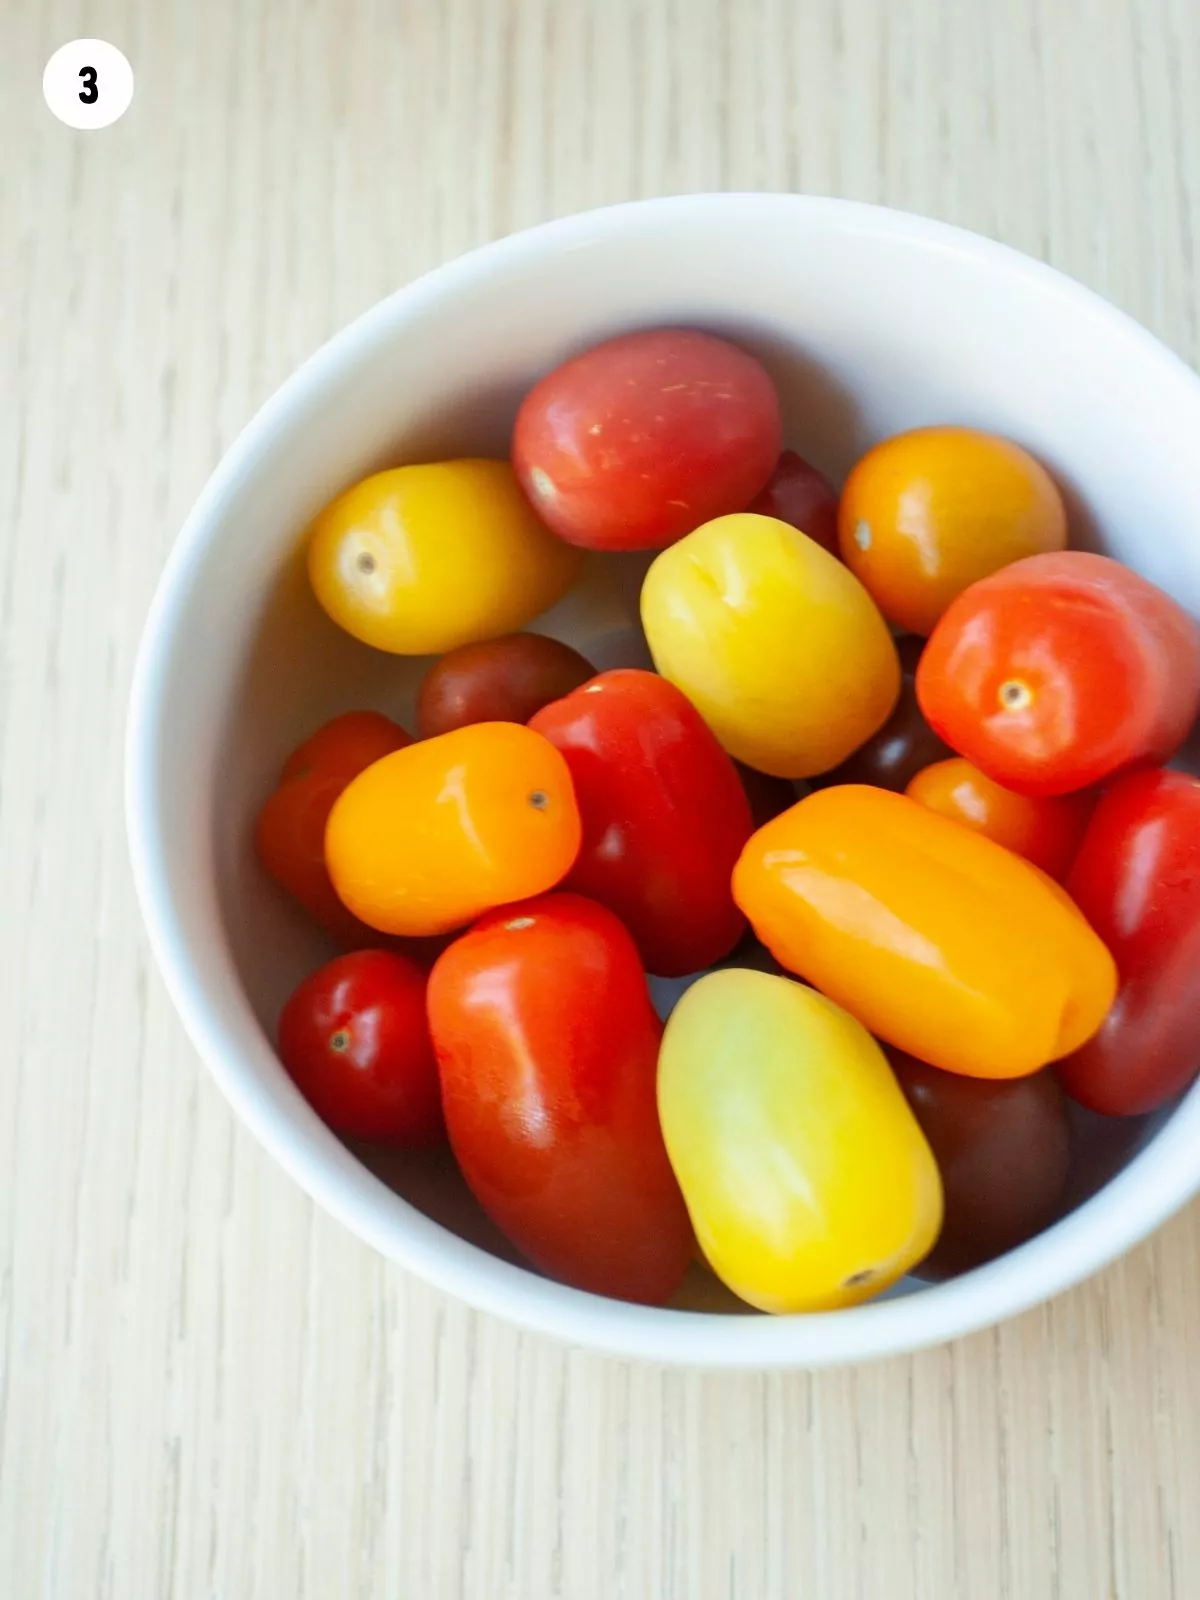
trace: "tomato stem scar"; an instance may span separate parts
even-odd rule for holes
[[[350,1043],[350,1036],[348,1031],[344,1029],[339,1029],[330,1037],[330,1046],[335,1052],[342,1053],[349,1049]]]
[[[1034,698],[1028,684],[1018,680],[1008,680],[1000,686],[998,697],[1001,705],[1008,711],[1020,711],[1028,708]]]
[[[376,569],[376,559],[369,551],[363,551],[358,556],[356,562],[357,569],[365,575],[371,575]]]
[[[529,802],[536,810],[545,810],[549,803],[549,798],[545,792],[540,790],[535,790],[529,796]]]

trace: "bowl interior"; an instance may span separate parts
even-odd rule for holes
[[[1115,554],[1200,613],[1200,383],[1142,331],[1074,285],[1008,251],[950,230],[862,207],[767,196],[727,196],[627,207],[521,235],[451,265],[375,309],[310,362],[259,415],[210,485],[183,540],[154,619],[145,700],[160,900],[171,907],[173,946],[164,961],[186,1014],[220,1018],[221,1035],[200,1042],[246,1116],[285,1131],[292,1166],[326,1196],[367,1164],[383,1182],[360,1190],[357,1226],[380,1241],[419,1224],[404,1202],[496,1256],[514,1259],[477,1211],[445,1157],[402,1157],[339,1149],[292,1089],[267,1044],[289,988],[330,953],[322,938],[264,877],[251,852],[251,821],[289,749],[327,717],[351,707],[377,707],[409,723],[414,688],[427,663],[379,655],[339,632],[313,602],[302,564],[304,526],[333,494],[367,472],[392,464],[474,453],[504,455],[518,399],[538,375],[566,355],[620,329],[673,322],[731,335],[766,362],[783,396],[787,441],[837,479],[874,439],[923,423],[956,422],[992,428],[1024,443],[1051,468],[1069,500],[1074,542]],[[535,626],[575,644],[600,667],[646,661],[635,618],[643,557],[594,559],[577,591]],[[1076,1207],[1158,1136],[1164,1117],[1126,1125],[1079,1117]],[[735,1312],[701,1273],[680,1305]],[[896,1291],[924,1301],[948,1293],[907,1282]],[[426,1228],[427,1251],[452,1242]],[[659,986],[664,1006],[680,986]]]

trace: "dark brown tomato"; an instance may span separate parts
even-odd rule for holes
[[[739,762],[733,762],[742,783],[750,807],[754,828],[758,829],[796,803],[799,797],[796,787],[792,781],[776,777],[746,766]]]
[[[417,694],[417,726],[421,738],[429,738],[475,723],[497,721],[524,723],[545,706],[571,692],[596,674],[594,666],[575,650],[560,641],[534,633],[517,633],[463,646],[446,654],[427,672]]]
[[[952,756],[954,752],[929,727],[918,704],[915,689],[915,674],[925,641],[914,636],[906,636],[896,640],[902,674],[901,692],[894,711],[880,730],[837,768],[821,777],[820,785],[845,784],[867,784],[902,793],[914,777],[927,766]]]
[[[936,1247],[915,1271],[917,1276],[937,1281],[964,1272],[995,1258],[1031,1238],[1052,1221],[1065,1189],[1069,1157],[1069,1136],[1064,1097],[1055,1076],[1048,1071],[1013,1080],[982,1080],[945,1072],[895,1050],[887,1050],[900,1085],[930,1145],[942,1175],[946,1218]]]
[[[838,494],[825,476],[793,450],[785,450],[780,457],[773,474],[767,485],[747,509],[752,512],[781,520],[798,529],[840,559],[838,536]]]

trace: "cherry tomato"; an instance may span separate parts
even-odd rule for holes
[[[379,712],[348,712],[329,721],[290,755],[281,773],[279,784],[259,812],[255,835],[257,854],[268,871],[336,941],[347,946],[374,943],[376,933],[347,909],[335,891],[325,863],[324,842],[326,823],[336,800],[352,779],[378,759],[411,743],[410,735]]]
[[[367,950],[339,956],[303,981],[288,1000],[280,1017],[278,1041],[281,1060],[303,1095],[329,1127],[346,1136],[411,1148],[439,1143],[445,1136],[437,1070],[425,1011],[426,977],[414,963],[390,951]]]
[[[730,952],[746,926],[732,899],[730,873],[753,828],[748,801],[734,766],[693,706],[674,686],[652,673],[630,669],[609,671],[535,715],[529,725],[560,750],[570,771],[583,825],[583,844],[565,886],[601,902],[617,913],[633,935],[648,970],[661,976],[678,976],[703,968]]]
[[[676,1290],[692,1258],[693,1232],[663,1144],[654,1098],[661,1029],[633,941],[612,912],[577,895],[556,893],[486,916],[440,958],[429,981],[428,1004],[450,1140],[466,1181],[496,1226],[541,1270],[581,1289],[643,1303],[662,1304]]]
[[[838,515],[841,554],[892,622],[914,633],[927,636],[952,600],[974,582],[1021,558],[1066,547],[1067,523],[1061,495],[1046,470],[1022,448],[1004,438],[964,427],[929,427],[898,435],[875,446],[856,465],[845,484]]]
[[[421,738],[429,738],[474,723],[490,721],[526,722],[542,707],[570,692],[595,675],[595,670],[583,656],[561,641],[537,634],[514,634],[461,647],[442,657],[423,678],[417,697],[417,726]]]
[[[888,1052],[896,1077],[930,1145],[941,1172],[946,1213],[934,1250],[914,1270],[917,1276],[935,1281],[964,1272],[1019,1246],[1052,1222],[1065,1191],[1069,1159],[1069,1133],[1063,1094],[1052,1072],[1042,1072],[1016,1080],[988,1082],[939,1070],[894,1050]]]
[[[1074,1051],[1099,1028],[1116,991],[1113,959],[1061,887],[1011,852],[900,795],[862,785],[820,789],[762,828],[750,839],[734,871],[734,895],[757,935],[785,968],[802,976],[858,1018],[873,1034],[946,1070],[984,1078],[1022,1077]]]
[[[1087,1107],[1111,1116],[1151,1112],[1183,1090],[1200,1070],[1200,780],[1179,771],[1145,771],[1118,779],[1100,799],[1066,886],[1115,957],[1121,982],[1117,1000],[1098,1034],[1060,1066],[1060,1075],[1069,1095]]]
[[[916,698],[915,675],[925,641],[912,635],[895,640],[901,668],[901,688],[895,709],[880,729],[839,766],[821,777],[821,784],[864,784],[902,792],[914,776],[928,765],[952,754],[951,750],[933,731],[925,720]]]
[[[793,450],[784,450],[766,487],[746,509],[753,513],[773,517],[795,527],[833,554],[839,555],[837,520],[838,494],[825,476]]]
[[[545,738],[518,723],[479,723],[410,746],[370,766],[346,788],[333,807],[326,829],[325,852],[331,879],[340,898],[361,920],[384,932],[415,936],[437,935],[465,925],[486,910],[551,888],[565,876],[578,852],[581,834],[579,815],[566,762]]]
[[[359,640],[382,650],[405,655],[434,654],[521,627],[562,598],[579,573],[581,557],[552,535],[531,510],[507,462],[469,459],[396,468],[371,476],[342,493],[316,517],[309,534],[308,569],[315,596],[334,621]]]
[[[929,766],[912,778],[905,793],[927,808],[970,828],[1025,858],[1057,880],[1069,869],[1082,839],[1096,799],[1089,793],[1046,798],[1023,796],[1007,790],[962,758],[952,758]]]
[[[742,510],[767,482],[781,449],[780,403],[769,375],[756,359],[721,338],[683,328],[636,332],[607,341],[551,371],[526,397],[517,416],[512,453],[518,477],[539,515],[562,539],[589,549],[661,549],[716,515]]]
[[[720,1279],[750,1304],[771,1312],[816,1311],[854,1304],[888,1286],[925,1255],[936,1237],[941,1215],[940,1181],[934,1160],[879,1047],[855,1019],[823,996],[790,980],[744,969],[728,969],[702,977],[682,998],[668,1021],[659,1063],[658,1098],[664,1138],[705,1258]]]
[[[927,720],[952,747],[990,777],[1017,793],[1052,797],[1088,787],[1127,767],[1166,760],[1181,744],[1200,709],[1200,628],[1173,599],[1131,570],[1101,555],[1075,551],[1031,557],[978,582],[951,604],[927,644],[917,675],[917,695]]]
[[[732,757],[778,778],[807,778],[837,766],[885,723],[899,697],[900,673],[894,642],[878,609],[848,569],[813,540],[780,521],[747,513],[718,519],[698,529],[654,559],[643,585],[640,608],[647,639],[658,670],[686,694]]]

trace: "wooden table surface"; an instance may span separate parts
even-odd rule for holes
[[[1200,1207],[1084,1288],[1001,1328],[915,1358],[817,1375],[707,1376],[635,1367],[568,1351],[463,1309],[384,1262],[319,1213],[238,1126],[182,1036],[150,959],[132,892],[123,833],[120,740],[139,626],[173,535],[209,471],[253,410],[314,346],[381,295],[470,246],[540,219],[630,196],[736,186],[839,193],[950,218],[1046,258],[1126,307],[1187,358],[1200,358],[1200,9],[1195,0],[190,0],[3,0],[0,54],[0,383],[0,1361],[0,1594],[7,1600],[598,1598],[1153,1600],[1200,1596]],[[73,133],[41,101],[41,71],[53,48],[80,35],[121,45],[137,75],[131,111],[105,132]]]

